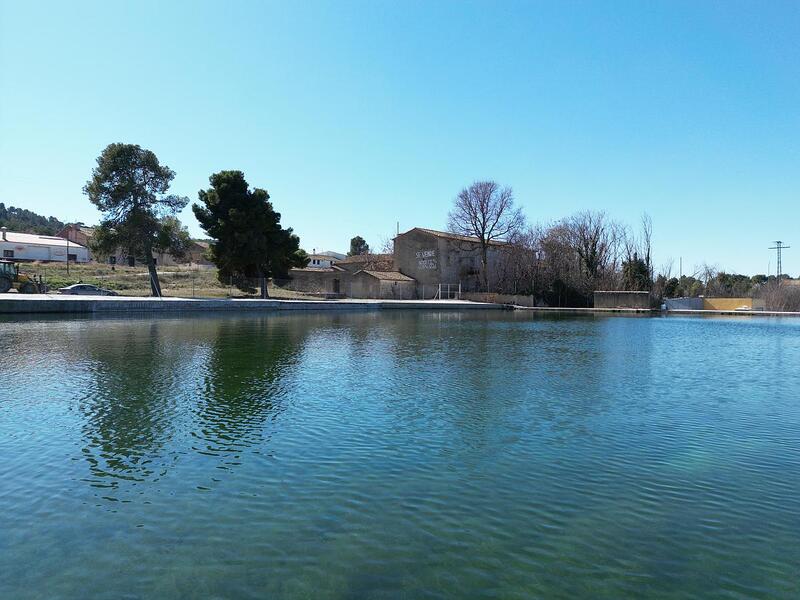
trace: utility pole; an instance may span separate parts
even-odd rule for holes
[[[790,246],[786,246],[782,241],[775,241],[776,246],[768,248],[771,250],[776,250],[777,254],[777,278],[778,284],[780,284],[782,271],[782,250],[790,248]]]

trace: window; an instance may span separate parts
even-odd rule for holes
[[[116,256],[110,256],[108,260],[108,261],[110,265],[114,265],[117,263],[117,259]]]
[[[3,257],[6,258],[14,258],[14,250],[3,250]]]
[[[71,262],[77,262],[77,255],[75,254],[68,254],[67,260]]]

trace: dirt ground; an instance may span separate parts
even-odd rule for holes
[[[99,263],[69,264],[69,274],[65,263],[20,263],[20,271],[41,277],[49,287],[51,292],[56,292],[58,288],[77,283],[88,283],[107,289],[117,291],[120,295],[131,296],[150,296],[149,274],[146,267],[113,266]],[[230,285],[223,285],[217,278],[216,268],[185,266],[158,267],[159,278],[163,296],[193,298],[258,297],[258,289],[249,294]],[[282,289],[270,283],[268,289],[270,296],[277,298],[310,299],[316,297],[306,294]]]

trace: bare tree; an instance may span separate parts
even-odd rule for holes
[[[586,293],[593,291],[614,262],[616,261],[619,229],[617,225],[611,221],[601,212],[583,211],[569,218],[564,222],[571,246],[578,255],[586,277]]]
[[[394,236],[391,234],[388,235],[384,235],[379,238],[379,244],[380,248],[379,252],[382,254],[394,254]]]
[[[495,181],[478,181],[460,192],[455,200],[454,206],[449,215],[448,227],[451,232],[477,238],[480,243],[483,285],[488,292],[489,273],[488,262],[488,248],[494,242],[501,240],[508,241],[517,236],[524,226],[525,220],[522,211],[514,206],[513,190],[509,187],[500,187]]]
[[[654,270],[652,262],[652,220],[646,212],[642,216],[641,222],[642,230],[642,238],[641,242],[642,248],[642,256],[648,271],[649,278],[652,281],[654,277]]]

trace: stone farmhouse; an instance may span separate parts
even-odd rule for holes
[[[476,238],[423,228],[414,228],[395,237],[392,254],[371,254],[350,256],[326,266],[314,264],[302,269],[290,270],[291,280],[279,283],[290,289],[330,296],[362,298],[408,299],[442,297],[444,285],[451,295],[457,290],[464,292],[480,291],[482,287],[482,271],[480,241]],[[490,274],[497,269],[508,246],[505,242],[490,242],[487,253]]]

